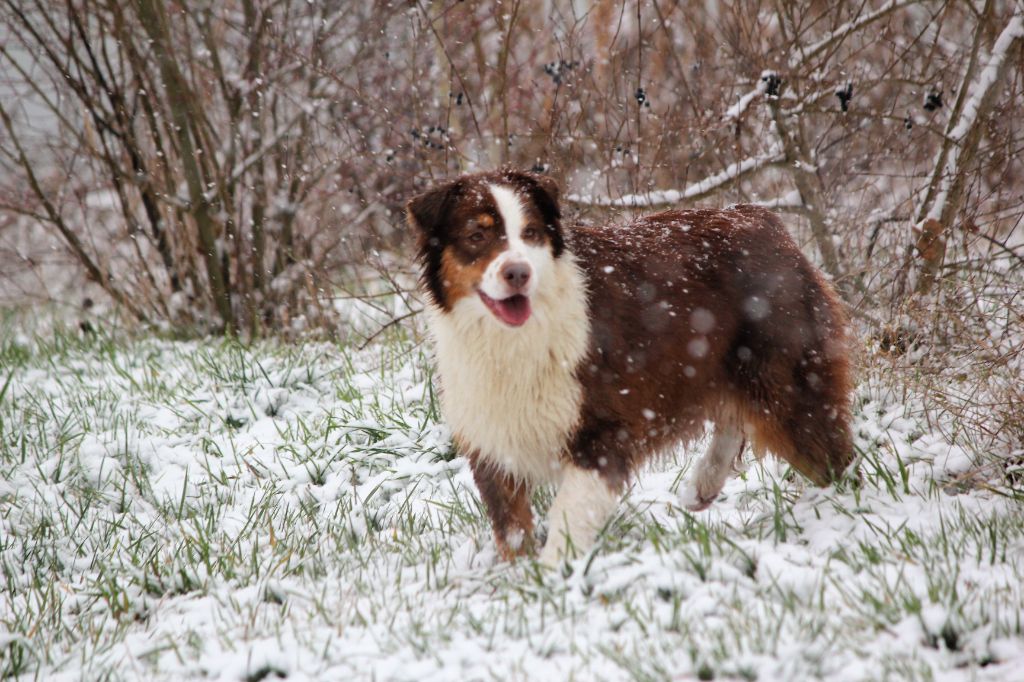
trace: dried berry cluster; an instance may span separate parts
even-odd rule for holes
[[[565,75],[576,68],[581,64],[577,61],[558,60],[557,62],[550,62],[543,65],[544,73],[550,76],[555,84],[561,84]]]
[[[441,126],[430,126],[424,129],[414,128],[410,131],[411,136],[425,147],[432,149],[442,150],[446,148],[450,140],[449,130]]]

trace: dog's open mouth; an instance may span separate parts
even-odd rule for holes
[[[498,319],[507,324],[514,327],[520,326],[528,320],[531,314],[530,299],[526,296],[519,294],[500,300],[494,299],[479,291],[479,296],[488,308]]]

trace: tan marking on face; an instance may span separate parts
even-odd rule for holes
[[[494,253],[486,254],[467,264],[462,262],[450,249],[445,249],[442,255],[440,272],[448,303],[452,305],[464,297],[474,295],[486,269],[494,257]]]
[[[490,214],[484,213],[480,213],[475,219],[479,226],[486,228],[490,228],[494,226],[494,218]]]

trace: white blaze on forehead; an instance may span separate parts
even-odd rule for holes
[[[497,210],[503,224],[506,238],[505,248],[496,256],[484,272],[480,286],[481,290],[490,297],[498,300],[503,299],[515,293],[523,293],[528,296],[535,294],[553,264],[553,255],[550,248],[524,242],[522,234],[527,224],[527,216],[524,205],[524,197],[518,194],[510,187],[504,185],[488,184],[488,188],[494,199]],[[530,267],[530,278],[525,289],[521,292],[510,290],[501,275],[501,268],[508,262],[527,263]]]
[[[522,203],[518,195],[509,187],[498,185],[488,185],[504,224],[509,243],[509,248],[514,248],[522,243],[521,236],[525,221]]]

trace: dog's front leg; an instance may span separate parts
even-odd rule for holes
[[[510,560],[517,556],[529,554],[533,552],[533,521],[530,503],[530,490],[526,483],[518,480],[491,461],[482,458],[474,452],[469,458],[475,481],[492,524],[493,533],[499,554],[503,559]]]
[[[558,491],[549,513],[549,527],[547,539],[540,558],[541,563],[551,567],[559,565],[563,560],[572,558],[589,550],[599,532],[617,506],[622,487],[610,482],[599,471],[584,469],[572,464],[566,464]]]

